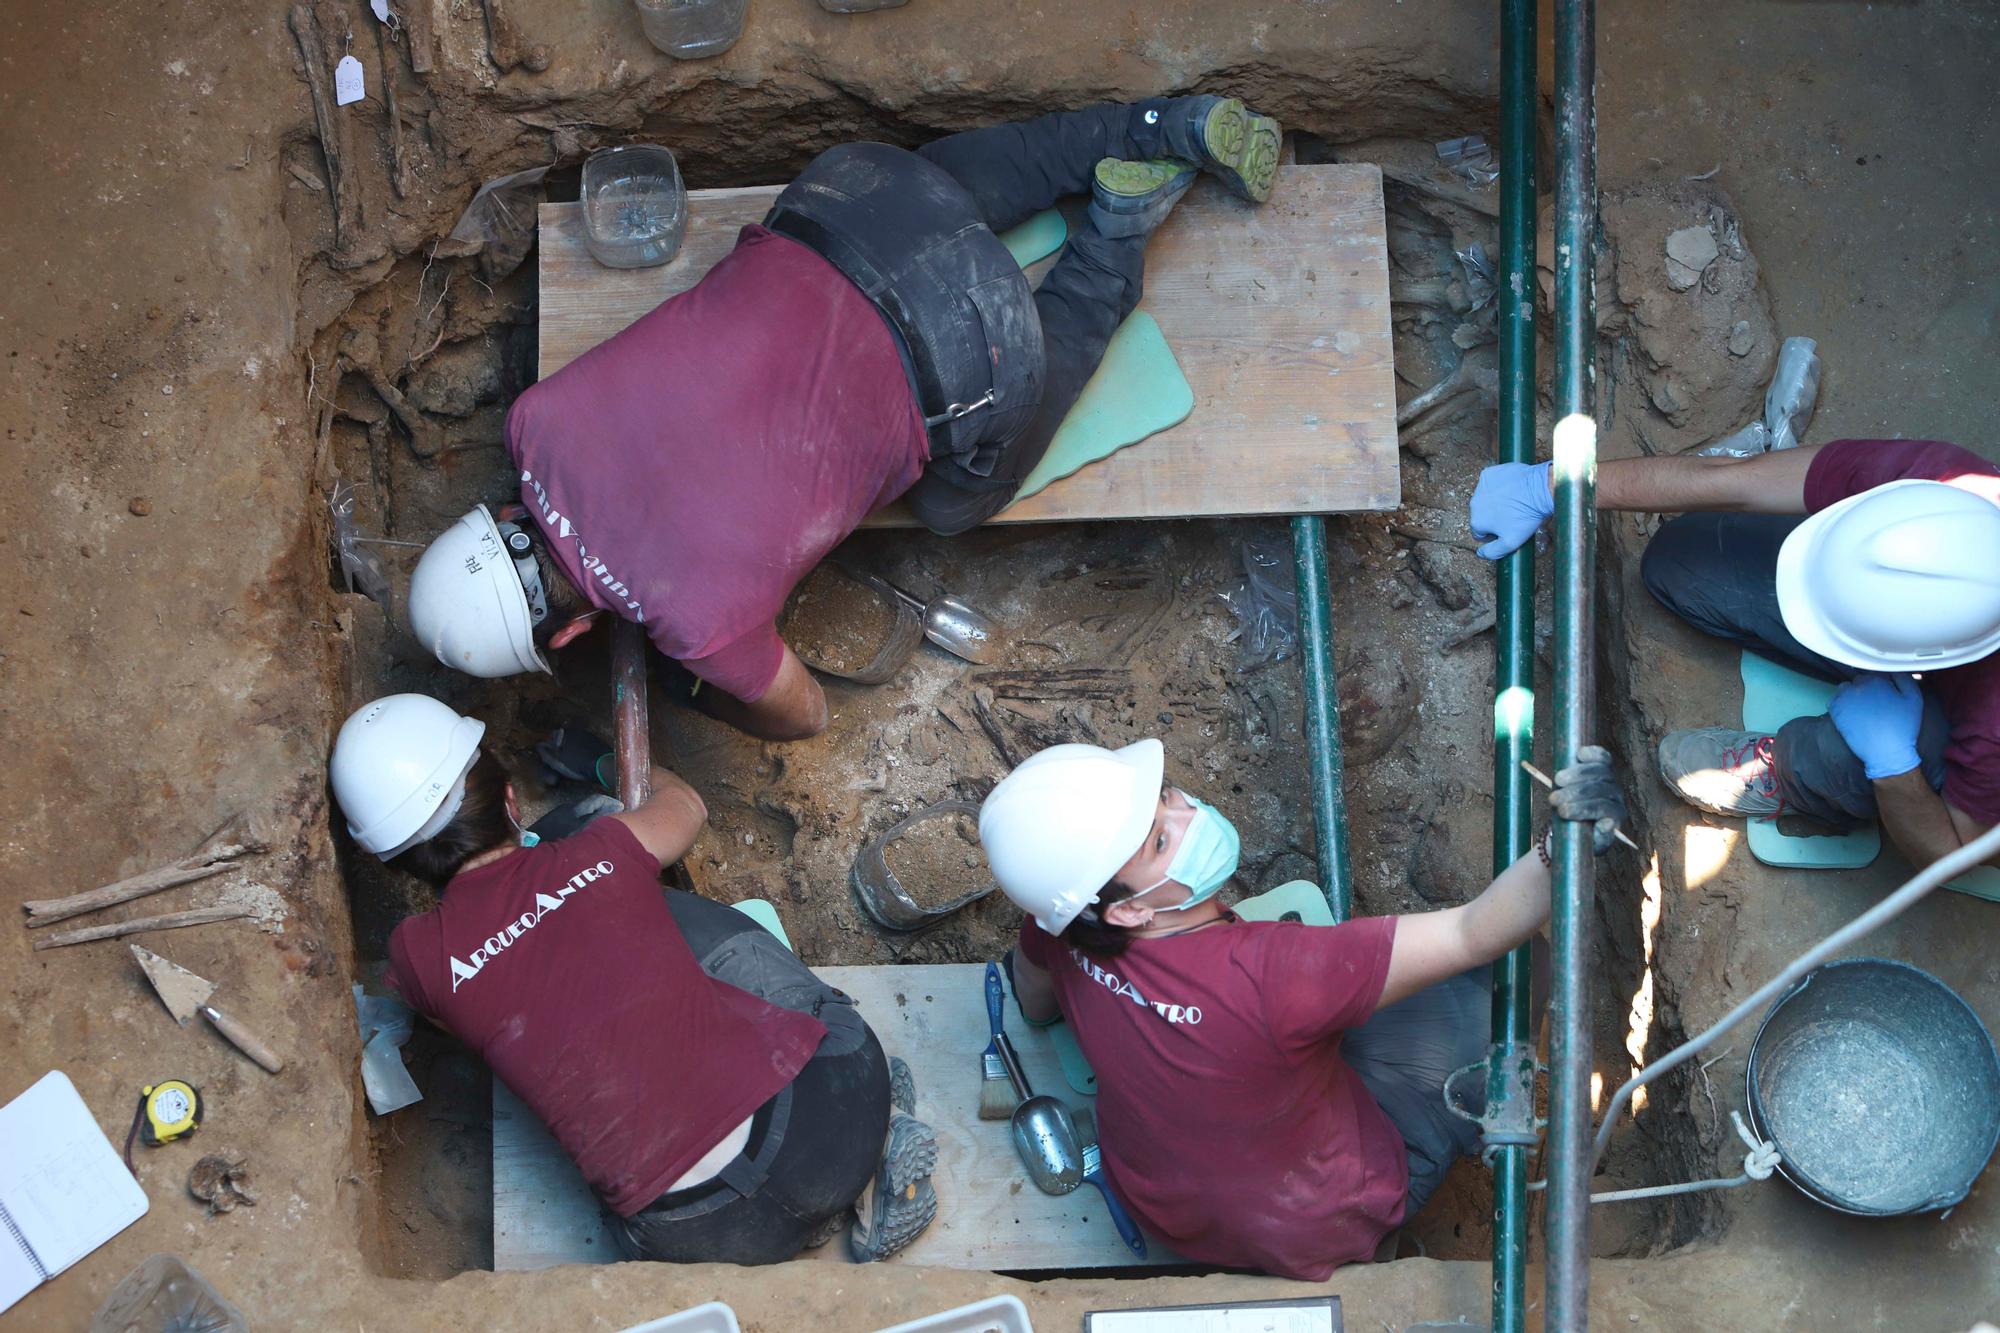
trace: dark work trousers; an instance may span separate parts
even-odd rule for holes
[[[686,1189],[669,1192],[630,1218],[609,1217],[614,1236],[627,1257],[681,1262],[774,1263],[795,1258],[812,1236],[850,1207],[878,1168],[890,1114],[889,1074],[882,1049],[847,997],[818,979],[781,942],[741,912],[692,895],[672,891],[667,896],[676,921],[707,974],[782,1007],[813,1013],[830,1029],[812,1058],[787,1087],[755,1113],[747,1146],[717,1177]]]
[[[906,498],[921,521],[945,536],[964,531],[1004,508],[1044,454],[1058,427],[1101,360],[1108,340],[1141,299],[1145,237],[1106,238],[1087,219],[1070,233],[1065,250],[1034,293],[995,234],[1019,224],[1067,195],[1089,193],[1095,163],[1107,156],[1141,161],[1168,151],[1161,123],[1171,101],[1156,99],[1131,105],[1108,104],[950,136],[912,153],[880,144],[846,144],[824,152],[781,194],[766,224],[818,248],[883,308],[899,338],[930,429],[930,464]],[[975,403],[954,420],[939,419]]]
[[[1733,513],[1690,513],[1668,520],[1646,548],[1641,576],[1656,599],[1694,627],[1804,673],[1831,681],[1846,681],[1859,673],[1806,648],[1786,628],[1779,607],[1776,583],[1777,557],[1786,536],[1804,520],[1798,516]],[[1863,767],[1826,714],[1793,719],[1778,730],[1774,745],[1774,769],[1785,811],[1799,814],[1844,832],[1878,818],[1874,791]],[[1917,746],[1923,773],[1934,789],[1942,787],[1949,723],[1935,696],[1927,689]]]
[[[1442,1182],[1453,1161],[1478,1151],[1480,1126],[1446,1109],[1443,1092],[1445,1080],[1459,1067],[1486,1061],[1492,1022],[1491,965],[1481,965],[1377,1011],[1364,1024],[1344,1034],[1340,1053],[1397,1129],[1405,1142],[1409,1179],[1403,1222],[1413,1219]]]

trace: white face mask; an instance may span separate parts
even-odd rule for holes
[[[1162,878],[1125,901],[1135,901],[1171,882],[1181,883],[1191,891],[1182,903],[1156,909],[1161,912],[1187,910],[1213,897],[1237,870],[1240,853],[1240,837],[1233,824],[1214,807],[1182,791],[1181,795],[1195,811]]]

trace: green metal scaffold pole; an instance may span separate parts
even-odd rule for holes
[[[1560,771],[1591,738],[1593,695],[1596,429],[1594,419],[1594,242],[1597,222],[1594,96],[1594,0],[1555,0],[1556,191],[1554,224],[1556,385],[1553,442],[1556,530],[1554,761]],[[1558,821],[1554,840],[1553,967],[1546,1298],[1548,1328],[1567,1333],[1587,1330],[1592,1109],[1590,1104],[1589,937],[1594,881],[1590,828],[1584,824]]]
[[[1536,7],[1533,0],[1502,0],[1501,58],[1499,315],[1498,320],[1499,384],[1497,462],[1531,463],[1535,452],[1534,232],[1536,215],[1535,114]],[[1534,717],[1534,549],[1531,543],[1498,562],[1495,621],[1493,870],[1497,875],[1527,851],[1532,837],[1533,795],[1520,762],[1532,757]],[[1492,1323],[1493,1333],[1520,1333],[1525,1324],[1526,1292],[1528,1145],[1517,1143],[1493,1147],[1494,1193]],[[1492,1037],[1495,1050],[1487,1085],[1488,1113],[1502,1110],[1512,1097],[1533,1097],[1532,1072],[1524,1089],[1509,1067],[1524,1056],[1533,1071],[1530,953],[1525,945],[1494,965]]]
[[[1294,517],[1291,522],[1299,619],[1303,698],[1319,866],[1324,892],[1336,923],[1348,921],[1352,910],[1347,821],[1343,790],[1344,777],[1331,614],[1331,595],[1323,518],[1308,515]]]

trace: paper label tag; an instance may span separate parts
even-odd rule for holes
[[[364,70],[360,61],[352,55],[343,57],[337,64],[334,73],[336,103],[343,106],[361,100],[365,95]]]
[[[378,21],[387,25],[390,21],[390,12],[388,0],[371,0],[371,8]]]

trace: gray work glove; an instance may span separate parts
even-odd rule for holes
[[[1585,746],[1578,750],[1575,764],[1558,771],[1549,800],[1558,818],[1593,824],[1592,846],[1594,855],[1602,855],[1613,845],[1615,833],[1628,815],[1626,801],[1614,775],[1611,755],[1600,746]]]
[[[599,816],[623,812],[624,807],[616,798],[603,794],[593,794],[553,808],[529,826],[529,830],[543,841],[554,841],[573,836]]]

